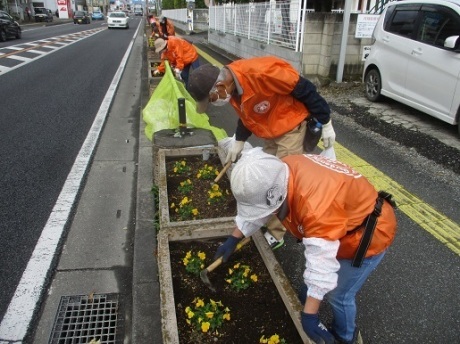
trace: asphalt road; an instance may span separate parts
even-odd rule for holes
[[[2,318],[34,248],[78,153],[100,107],[105,94],[133,36],[133,30],[104,30],[91,36],[68,45],[0,76],[1,111],[0,122],[0,233],[2,245],[0,252],[0,279],[1,283],[0,304],[0,318]],[[0,49],[6,47],[101,28],[101,21],[86,25],[33,26],[24,28],[22,40],[10,40],[0,45]]]

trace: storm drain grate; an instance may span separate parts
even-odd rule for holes
[[[69,296],[62,296],[60,302],[49,343],[54,344],[89,344],[91,341],[102,344],[119,344],[123,343],[123,318],[121,314],[119,299],[119,294],[93,294],[91,295]]]

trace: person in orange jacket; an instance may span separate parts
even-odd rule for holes
[[[189,78],[190,68],[196,69],[200,66],[198,53],[192,44],[181,38],[173,36],[170,36],[168,40],[157,38],[154,43],[155,47],[155,51],[161,55],[161,62],[157,69],[154,71],[154,75],[159,75],[165,72],[165,66],[164,61],[168,60],[176,75],[176,77],[182,79],[186,86]]]
[[[242,156],[236,163],[231,174],[231,189],[237,202],[236,227],[230,237],[218,248],[214,259],[221,257],[226,262],[242,238],[250,236],[275,213],[288,231],[303,243],[305,260],[304,283],[299,296],[304,307],[301,316],[302,328],[315,343],[362,343],[361,335],[356,326],[356,295],[372,271],[378,266],[395,237],[397,225],[394,209],[395,205],[391,195],[382,191],[377,192],[367,179],[347,165],[320,155],[307,154],[287,156],[281,159],[263,152],[261,147],[243,150]],[[327,329],[321,322],[318,315],[320,304],[324,297],[331,305],[334,317],[331,328]]]
[[[301,76],[287,61],[271,56],[237,60],[220,69],[211,65],[204,65],[194,71],[190,76],[188,91],[197,103],[197,112],[205,112],[209,103],[216,106],[230,103],[239,117],[235,135],[235,141],[228,151],[225,163],[229,161],[234,162],[243,149],[245,141],[253,134],[264,139],[264,151],[280,158],[289,155],[312,151],[317,144],[321,136],[325,148],[332,147],[335,140],[335,134],[330,117],[330,109],[325,99],[318,93],[314,84]],[[275,218],[267,224],[268,230],[265,234],[266,239],[273,249],[283,246],[285,230]]]
[[[159,22],[159,26],[160,38],[167,39],[171,36],[175,36],[175,29],[174,25],[171,20],[163,16]]]

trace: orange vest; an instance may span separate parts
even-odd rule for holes
[[[271,139],[279,137],[297,127],[309,114],[304,104],[290,95],[299,80],[299,73],[287,62],[278,58],[269,56],[235,61],[227,66],[236,78],[243,91],[242,95],[237,97],[233,96],[230,102],[247,129],[260,138]]]
[[[181,70],[187,65],[191,64],[198,58],[198,54],[194,46],[185,40],[174,36],[170,36],[167,41],[167,50],[161,54],[161,58],[162,62],[158,68],[158,70],[164,74],[165,70],[164,60],[168,60],[171,67],[177,68]]]
[[[318,155],[291,155],[282,159],[289,167],[288,203],[289,212],[282,224],[298,239],[314,237],[329,240],[340,240],[340,245],[337,255],[337,259],[352,259],[356,251],[363,233],[363,229],[348,233],[362,224],[365,218],[373,211],[378,194],[374,187],[369,183],[367,179],[343,163],[331,160]],[[371,242],[366,257],[372,256],[380,253],[390,246],[396,233],[396,219],[393,208],[385,201]]]

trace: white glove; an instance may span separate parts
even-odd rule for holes
[[[244,147],[244,141],[235,141],[232,145],[228,151],[225,163],[227,163],[230,161],[235,162],[240,154]]]
[[[160,74],[160,72],[157,68],[153,73],[154,76],[159,76]]]
[[[179,80],[183,79],[181,77],[181,70],[177,68],[174,69],[176,78],[181,79]]]
[[[328,148],[333,146],[335,139],[336,135],[332,125],[331,120],[327,123],[322,125],[322,137],[324,148]]]

